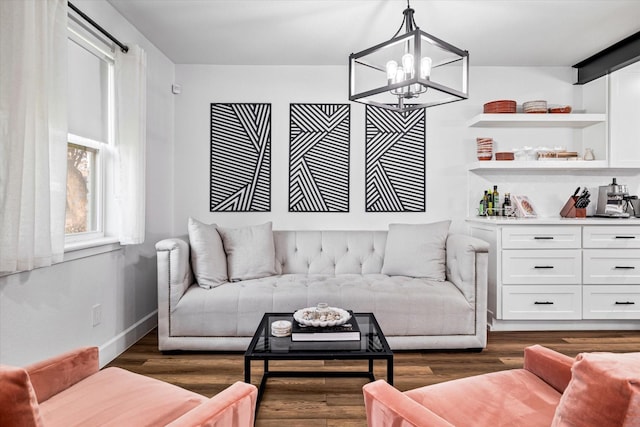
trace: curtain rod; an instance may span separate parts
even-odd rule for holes
[[[68,2],[68,6],[81,17],[113,42],[118,46],[119,46],[122,52],[127,53],[129,48],[118,40],[112,35],[98,24],[92,19],[80,10],[70,2]]]

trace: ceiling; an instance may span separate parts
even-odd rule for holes
[[[176,64],[263,65],[347,65],[349,53],[360,51],[391,38],[400,26],[406,0],[107,0],[156,46]],[[411,0],[417,25],[424,31],[469,52],[471,65],[514,66],[570,66],[635,33],[640,31],[640,0]]]

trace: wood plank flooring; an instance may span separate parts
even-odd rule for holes
[[[573,357],[582,352],[596,351],[629,352],[640,352],[640,331],[581,331],[555,332],[490,332],[486,349],[482,352],[448,351],[396,351],[394,358],[395,386],[402,391],[426,385],[479,374],[522,367],[524,346],[540,344]],[[304,378],[274,378],[269,381],[259,409],[256,425],[260,427],[302,426],[307,427],[366,427],[366,422],[361,389],[367,379],[353,378],[308,379]],[[207,396],[212,396],[234,382],[244,380],[243,353],[208,353],[186,352],[165,355],[158,351],[155,329],[109,364],[174,384]],[[334,370],[366,370],[366,362],[354,361],[306,361],[284,365],[272,362],[270,369],[285,368],[291,370],[308,368]],[[255,361],[252,367],[252,382],[258,385],[262,372],[262,364]],[[386,364],[379,360],[375,365],[376,378],[386,378]]]

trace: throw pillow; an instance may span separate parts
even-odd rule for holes
[[[572,378],[561,398],[556,410],[552,425],[556,427],[591,426],[605,427],[622,426],[640,426],[640,353],[615,354],[611,353],[584,353],[578,355],[572,369]]]
[[[217,226],[214,224],[208,225],[189,217],[188,224],[188,233],[189,231],[191,265],[198,285],[204,288],[212,288],[220,285],[228,281],[227,268],[227,262],[221,238],[217,230]]]
[[[260,225],[238,228],[218,228],[227,257],[227,265],[229,278],[232,282],[265,277],[275,275],[275,248],[271,222]]]
[[[429,224],[390,224],[386,244],[382,273],[386,275],[400,275],[404,276],[426,278],[439,281],[444,281],[446,277],[446,258],[445,247],[450,221],[443,221]]]

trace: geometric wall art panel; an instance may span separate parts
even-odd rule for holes
[[[210,211],[247,212],[270,212],[271,180],[271,104],[263,103],[211,103],[210,185]]]
[[[425,212],[425,112],[423,108],[403,113],[366,105],[366,116],[365,181],[366,185],[365,208],[366,212]]]
[[[349,212],[349,162],[350,140],[350,104],[290,104],[289,199],[289,212]]]

